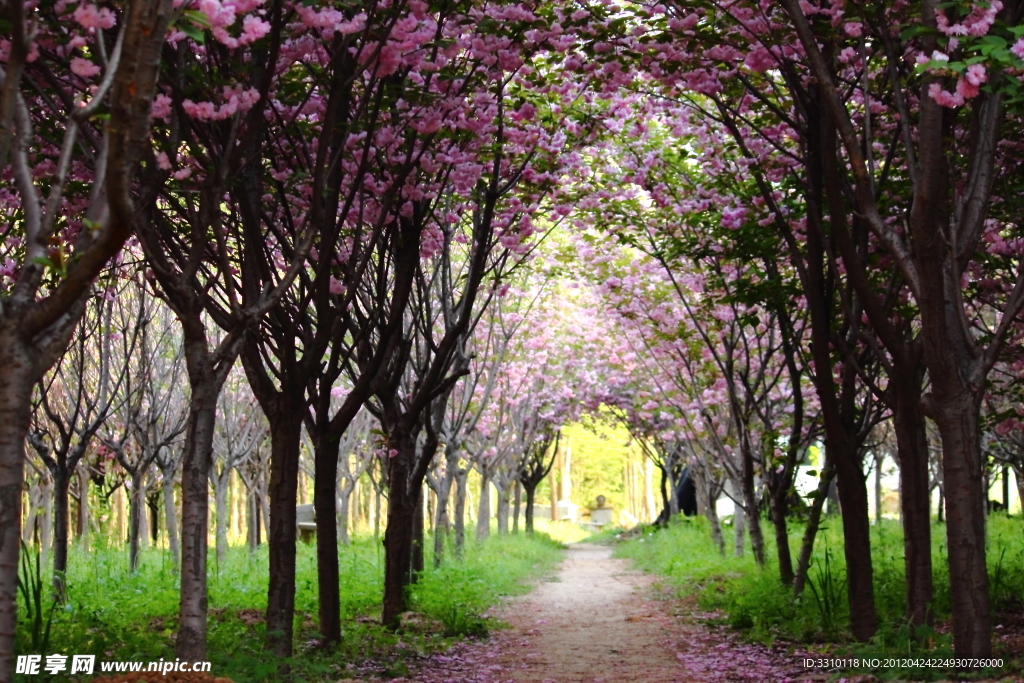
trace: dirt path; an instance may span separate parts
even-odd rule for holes
[[[651,586],[655,578],[630,568],[628,561],[611,558],[611,548],[592,544],[574,544],[568,551],[555,579],[540,584],[529,594],[510,601],[495,614],[512,628],[497,632],[486,642],[458,647],[447,655],[435,658],[411,680],[423,682],[450,681],[488,683],[666,683],[712,681],[793,681],[803,672],[795,671],[794,661],[784,661],[764,648],[736,643],[699,625],[666,613],[667,604],[653,599]]]

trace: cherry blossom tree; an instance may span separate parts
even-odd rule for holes
[[[3,305],[0,320],[0,527],[20,530],[25,436],[29,430],[31,389],[60,356],[82,314],[94,280],[135,229],[134,205],[128,188],[147,139],[159,57],[172,9],[171,0],[157,2],[130,2],[120,15],[88,3],[75,10],[62,4],[39,9],[29,2],[7,1],[0,8],[9,32],[0,56],[0,172],[4,174]],[[8,533],[0,543],[0,676],[9,681],[13,675],[19,533]],[[74,52],[88,45],[99,64]],[[103,110],[110,116],[96,117]]]

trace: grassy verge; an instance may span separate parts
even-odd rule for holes
[[[329,650],[318,648],[315,546],[300,544],[298,551],[296,591],[296,654],[292,662],[292,681],[329,681],[370,674],[403,676],[410,662],[447,647],[454,638],[484,635],[492,623],[486,612],[504,596],[528,590],[527,579],[547,573],[559,559],[560,543],[541,533],[535,536],[494,537],[481,544],[470,544],[463,559],[427,569],[410,593],[414,613],[396,633],[378,626],[383,572],[383,549],[370,538],[360,538],[340,551],[340,580],[343,622],[342,644]],[[89,551],[73,550],[69,563],[68,584],[69,602],[54,609],[50,629],[33,628],[35,609],[29,610],[30,601],[19,596],[18,652],[26,654],[94,654],[101,660],[153,661],[174,658],[174,641],[179,597],[176,578],[165,551],[146,551],[139,571],[129,573],[124,550],[99,548]],[[221,564],[211,556],[209,594],[209,654],[213,673],[240,681],[276,681],[280,661],[263,650],[268,560],[265,547],[253,554],[244,548],[231,548]],[[49,617],[50,596],[43,569],[43,622]],[[45,680],[45,676],[26,676],[16,680]]]
[[[817,541],[805,592],[796,600],[778,578],[775,546],[771,538],[766,538],[767,567],[758,569],[747,547],[744,558],[717,554],[704,519],[684,520],[663,531],[651,532],[618,545],[616,555],[633,559],[643,569],[663,576],[667,585],[679,595],[691,595],[713,620],[741,631],[750,639],[768,643],[783,641],[810,651],[854,656],[952,654],[949,626],[951,609],[944,526],[936,524],[932,531],[935,628],[910,629],[903,618],[904,594],[903,537],[898,521],[886,520],[871,529],[876,607],[880,625],[876,637],[869,643],[853,643],[850,633],[842,533],[839,518],[828,520]],[[1004,669],[989,674],[1021,673],[1020,645],[1024,639],[1024,525],[1021,520],[993,514],[989,519],[988,556],[997,655],[1005,658]],[[928,679],[932,673],[924,670],[891,670],[885,675]],[[790,540],[794,555],[799,548],[801,526],[795,524]]]

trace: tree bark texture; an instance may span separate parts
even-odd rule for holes
[[[220,387],[219,383],[208,375],[203,377],[204,364],[197,356],[189,368],[191,390],[189,423],[186,430],[181,479],[182,497],[181,563],[179,627],[176,645],[176,657],[186,661],[206,661],[208,596],[207,579],[209,472],[211,466],[217,398]],[[201,374],[193,374],[193,366],[197,369]]]
[[[338,542],[339,531],[335,511],[337,507],[336,497],[337,465],[339,453],[339,441],[328,434],[319,434],[314,447],[314,507],[316,511],[331,510],[331,515],[316,515],[317,576],[319,601],[318,611],[320,634],[326,644],[339,642],[341,636]],[[343,533],[347,536],[347,527]]]
[[[24,445],[30,422],[30,399],[33,384],[41,374],[33,357],[15,337],[18,333],[7,324],[0,327],[0,681],[7,683],[13,680],[15,665],[15,634],[17,623],[17,583],[20,543],[22,490],[25,458]]]
[[[904,555],[906,584],[905,595],[905,615],[909,623],[916,626],[931,623],[931,605],[933,597],[929,472],[929,455],[924,415],[921,401],[922,371],[905,367],[897,376],[890,379],[895,400],[893,423],[897,441],[897,455],[900,467],[900,498],[904,536]]]
[[[277,409],[269,416],[271,427],[271,465],[269,489],[270,503],[270,516],[268,528],[269,564],[268,598],[266,618],[267,648],[282,659],[292,655],[295,589],[297,524],[296,517],[302,413],[305,407],[301,401],[279,400]],[[333,477],[331,483],[331,511],[334,507]],[[333,542],[335,529],[331,528],[328,537]],[[317,537],[322,536],[319,527]]]
[[[478,505],[478,511],[476,537],[479,542],[488,539],[490,528],[491,503],[490,484],[490,478],[482,468],[481,474],[480,487],[480,497]]]
[[[174,571],[178,572],[179,564],[180,550],[176,508],[174,498],[174,469],[162,470],[162,489],[165,512],[165,523],[172,566]]]

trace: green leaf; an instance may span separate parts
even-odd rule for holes
[[[204,43],[204,34],[202,30],[193,24],[189,23],[184,23],[177,28],[194,40],[199,43]]]
[[[936,29],[922,25],[916,25],[902,31],[900,35],[902,40],[907,40],[916,37],[932,34],[936,34],[939,32]]]
[[[183,12],[183,17],[194,25],[207,29],[212,28],[212,24],[206,14],[197,10],[187,10]]]

